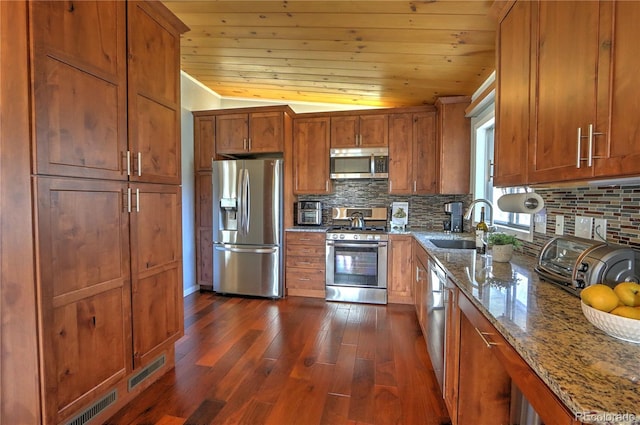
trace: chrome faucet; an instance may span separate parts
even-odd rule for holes
[[[477,199],[473,201],[472,201],[464,215],[464,219],[470,220],[474,209],[475,205],[479,203],[485,203],[489,208],[488,219],[489,221],[488,226],[491,227],[493,226],[493,207],[490,201],[485,199]]]

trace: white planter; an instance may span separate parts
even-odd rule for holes
[[[511,260],[513,253],[513,247],[510,243],[506,245],[494,245],[492,248],[492,260],[495,262],[508,262]]]

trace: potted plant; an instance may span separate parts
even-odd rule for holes
[[[496,262],[508,262],[511,260],[513,252],[513,248],[521,246],[521,241],[514,236],[509,234],[496,232],[497,233],[490,233],[488,239],[489,245],[492,246],[492,259]]]

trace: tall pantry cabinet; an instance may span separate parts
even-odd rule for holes
[[[173,344],[183,333],[181,230],[179,36],[188,29],[159,2],[84,1],[80,2],[29,2],[32,65],[33,179],[35,218],[36,282],[38,305],[43,423],[56,423],[69,420],[86,411],[108,416],[173,365]]]

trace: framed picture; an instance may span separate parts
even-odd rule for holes
[[[391,223],[392,227],[400,227],[405,228],[408,222],[408,215],[409,213],[408,202],[393,202],[392,205]]]

